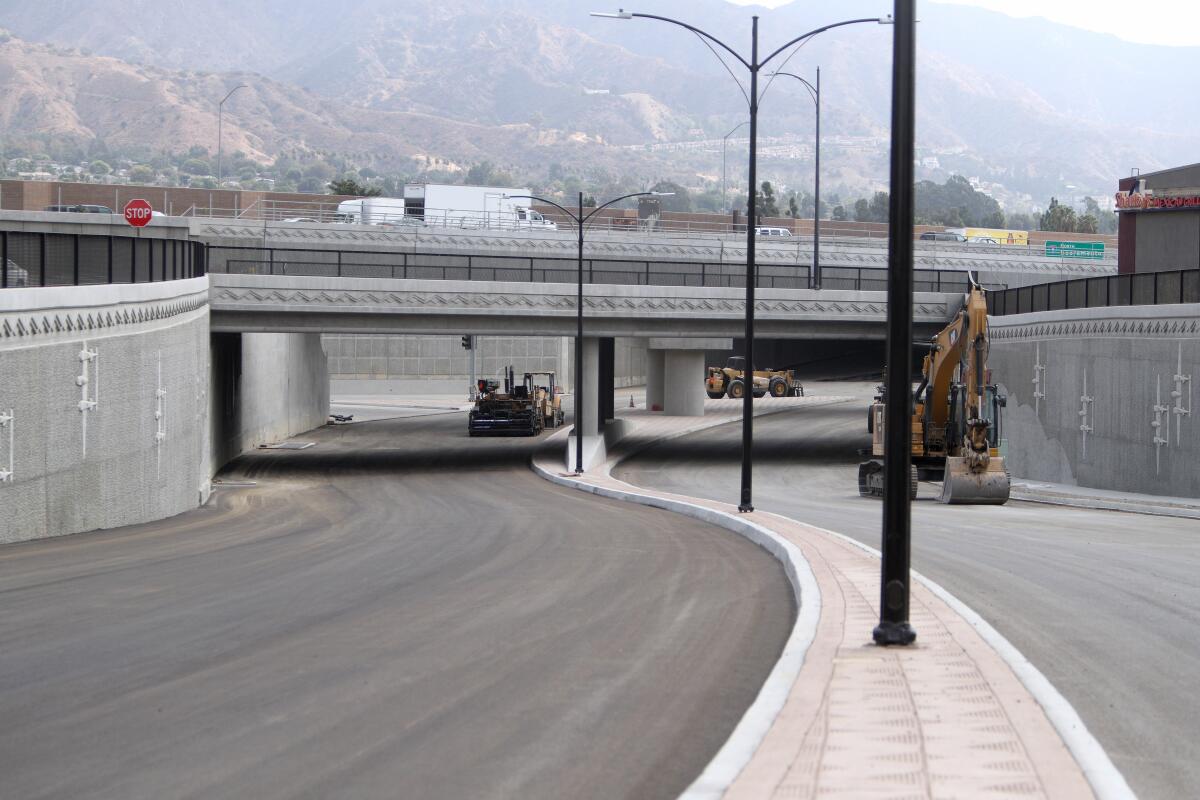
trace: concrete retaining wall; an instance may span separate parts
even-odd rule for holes
[[[1200,394],[1185,377],[1200,378],[1200,304],[1069,310],[991,318],[992,343],[989,361],[994,379],[1009,395],[1004,434],[1008,441],[1008,465],[1014,477],[1122,491],[1191,498],[1200,497],[1200,422],[1190,403]]]
[[[445,382],[465,392],[469,384],[470,352],[462,348],[460,336],[413,336],[326,334],[322,336],[329,359],[329,375],[341,385],[354,387],[354,393],[373,393],[372,382],[387,382],[377,384],[377,391],[384,393],[397,386],[413,386],[412,382]],[[478,377],[497,377],[507,365],[513,365],[518,373],[529,371],[555,371],[566,385],[570,386],[569,369],[574,339],[567,337],[521,337],[477,336],[476,341],[476,373]],[[617,337],[615,344],[615,387],[642,385],[645,379],[645,340]]]
[[[13,416],[0,430],[0,471],[13,473],[0,483],[0,544],[133,524],[165,518],[196,507],[207,499],[212,474],[241,450],[323,425],[328,410],[328,372],[318,334],[209,334],[208,278],[144,284],[0,290],[0,417]]]
[[[0,297],[0,415],[12,408],[14,420],[0,431],[0,469],[8,470],[11,430],[13,477],[0,485],[0,542],[10,542],[138,523],[170,516],[197,506],[206,499],[212,467],[208,446],[209,416],[206,379],[210,360],[206,278],[169,283],[4,290]],[[98,354],[87,365],[86,399],[97,404],[83,412],[78,406],[85,395],[76,379],[84,372],[81,351]]]

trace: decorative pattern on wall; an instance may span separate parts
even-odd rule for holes
[[[83,311],[77,309],[0,312],[0,341],[40,337],[57,334],[97,333],[102,331],[168,319],[201,309],[209,304],[206,291],[182,297],[163,300],[116,304]]]
[[[1158,319],[1104,319],[1033,323],[1007,325],[995,318],[989,323],[989,331],[993,341],[1007,341],[1090,338],[1175,338],[1200,336],[1200,318],[1191,315]]]
[[[505,310],[558,314],[575,314],[574,294],[519,294],[503,292],[339,290],[264,288],[213,286],[211,301],[214,310],[244,310],[248,307],[269,307],[278,311],[283,306],[309,306],[314,311],[361,310],[365,308],[386,309],[398,314],[437,312],[457,313],[465,310],[494,311],[506,316]],[[631,317],[657,317],[665,313],[682,314],[701,313],[711,315],[741,317],[745,305],[739,298],[660,296],[585,297],[585,308],[595,313],[626,314]],[[757,312],[768,317],[800,317],[884,319],[887,305],[877,300],[762,299],[755,303]],[[919,303],[914,306],[914,317],[921,322],[944,322],[948,315],[945,303]]]

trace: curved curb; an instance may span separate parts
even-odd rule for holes
[[[1010,642],[976,612],[939,584],[914,570],[910,575],[964,619],[993,650],[997,652],[1040,706],[1083,772],[1096,797],[1102,800],[1133,800],[1136,795],[1070,703],[1036,667]],[[808,526],[867,552],[878,558],[883,557],[880,551],[846,535],[817,526]],[[779,514],[771,514],[782,519],[797,521]]]
[[[796,620],[781,654],[755,698],[731,734],[702,772],[680,796],[693,800],[721,797],[749,762],[783,708],[803,665],[807,651],[815,637],[821,610],[821,598],[816,579],[798,546],[765,527],[728,513],[678,500],[593,485],[546,470],[534,460],[531,467],[540,476],[558,485],[605,497],[675,512],[724,528],[744,537],[766,550],[782,564],[792,590],[797,609]]]

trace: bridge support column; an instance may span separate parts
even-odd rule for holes
[[[600,339],[593,337],[584,337],[582,349],[582,364],[574,364],[572,372],[575,381],[576,415],[573,429],[569,437],[566,464],[568,471],[574,471],[577,462],[576,439],[579,431],[583,430],[583,450],[582,466],[585,471],[605,459],[605,453],[598,399],[600,384]]]
[[[705,350],[727,350],[732,348],[732,339],[652,338],[649,343],[647,377],[649,394],[651,365],[657,362],[662,364],[659,374],[658,388],[661,398],[661,408],[665,414],[673,416],[704,416]]]
[[[598,417],[598,423],[602,430],[604,424],[615,419],[615,405],[614,401],[615,385],[615,339],[611,337],[598,338],[598,393],[597,397]]]
[[[658,349],[648,349],[646,360],[646,408],[651,411],[662,411],[664,404],[665,351]]]

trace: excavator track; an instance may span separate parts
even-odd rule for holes
[[[860,496],[884,497],[884,464],[882,460],[873,459],[859,464],[858,487]],[[915,499],[917,495],[918,483],[918,474],[915,466],[910,466],[910,488],[909,493],[910,499]]]

